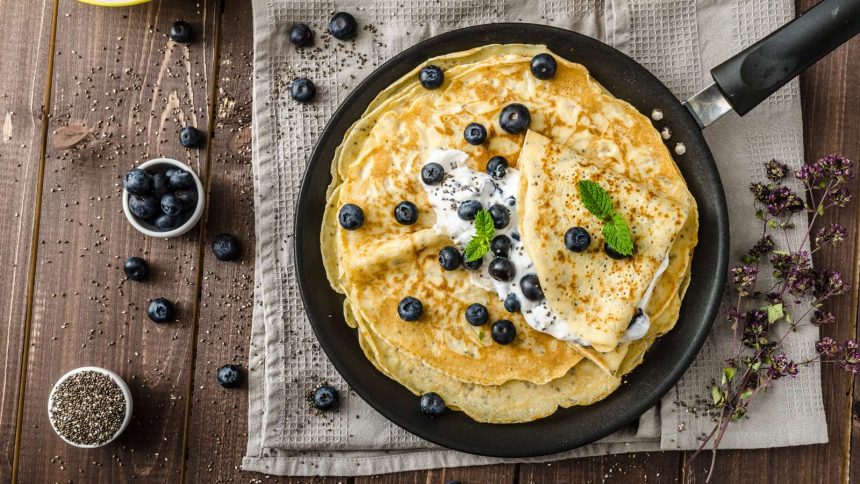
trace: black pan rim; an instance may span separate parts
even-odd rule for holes
[[[294,258],[301,297],[316,337],[335,368],[354,391],[377,411],[395,424],[428,441],[452,449],[480,455],[511,458],[535,457],[566,451],[595,441],[631,423],[660,400],[681,377],[698,353],[709,333],[721,302],[728,264],[729,231],[726,202],[716,165],[695,122],[686,110],[659,80],[643,67],[612,47],[578,33],[544,25],[520,23],[501,23],[474,26],[447,32],[425,40],[399,53],[373,71],[341,103],[320,135],[310,157],[303,178],[294,221]],[[315,251],[319,255],[320,224],[307,222],[313,196],[311,182],[321,170],[330,182],[330,159],[323,156],[329,143],[341,144],[344,132],[335,133],[342,119],[358,112],[352,121],[361,116],[368,103],[360,104],[362,96],[375,89],[367,103],[391,82],[378,85],[389,71],[400,71],[395,80],[421,63],[414,63],[401,70],[399,66],[422,53],[431,52],[422,59],[466,49],[457,47],[446,51],[443,47],[465,38],[479,42],[475,46],[490,43],[548,43],[543,40],[550,36],[565,38],[609,56],[609,63],[615,62],[630,67],[629,71],[656,90],[655,96],[675,101],[668,108],[677,117],[672,130],[687,131],[688,151],[699,151],[696,161],[702,171],[703,184],[709,187],[707,200],[698,200],[700,208],[706,205],[712,218],[711,237],[716,249],[707,261],[710,268],[704,281],[694,271],[692,284],[705,284],[703,300],[698,309],[700,323],[693,327],[686,344],[676,356],[670,371],[658,381],[625,383],[606,399],[589,406],[560,409],[552,416],[522,424],[481,424],[470,419],[460,412],[455,412],[472,423],[458,421],[450,412],[434,423],[417,412],[417,398],[398,383],[378,375],[410,395],[416,403],[409,414],[392,406],[384,396],[374,394],[367,386],[381,384],[368,375],[360,376],[356,366],[370,366],[372,372],[378,372],[362,353],[362,361],[345,361],[327,325],[333,320],[342,320],[338,307],[331,311],[325,321],[316,318],[310,309],[317,309],[319,295],[313,293],[309,277],[321,277],[328,283],[324,272],[310,276],[305,259]],[[625,412],[594,420],[583,435],[558,439],[531,439],[513,446],[502,442],[478,444],[469,442],[468,436],[439,430],[447,418],[472,432],[487,432],[504,439],[505,429],[533,428],[552,419],[554,423],[575,412],[597,408],[623,391],[639,389],[649,393],[646,397],[635,399]],[[522,32],[532,40],[480,42],[479,38],[510,29]],[[649,355],[660,341],[678,331],[677,327],[658,340],[645,356],[645,361],[627,377],[634,377],[649,365]],[[698,249],[694,258],[694,270],[701,255]],[[692,303],[687,296],[681,309]],[[567,56],[553,49],[558,55]],[[357,339],[352,343],[358,348]]]

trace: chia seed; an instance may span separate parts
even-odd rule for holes
[[[68,441],[78,445],[101,445],[109,441],[121,427],[125,417],[127,401],[119,385],[109,376],[100,372],[87,370],[75,374],[62,381],[53,392],[49,416],[57,432]]]

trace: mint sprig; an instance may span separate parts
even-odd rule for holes
[[[490,213],[486,209],[481,209],[477,213],[473,223],[476,232],[467,245],[464,255],[467,262],[473,262],[483,257],[490,250],[490,242],[494,235],[495,231],[494,222]]]
[[[609,194],[598,184],[590,180],[580,180],[577,185],[580,198],[587,209],[594,215],[605,222],[602,233],[606,242],[610,248],[624,256],[632,255],[634,247],[631,231],[625,219],[619,214],[614,211],[612,200]]]

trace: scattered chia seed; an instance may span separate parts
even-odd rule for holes
[[[73,375],[60,383],[54,391],[49,416],[58,433],[67,440],[78,445],[101,445],[110,440],[120,428],[124,420],[127,402],[118,384],[109,376],[99,372],[88,370]]]

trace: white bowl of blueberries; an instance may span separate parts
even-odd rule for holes
[[[195,226],[202,215],[205,203],[202,183],[196,174],[186,165],[176,160],[167,158],[156,158],[148,161],[127,173],[123,180],[123,212],[132,226],[145,235],[160,238],[174,237],[185,233]]]

